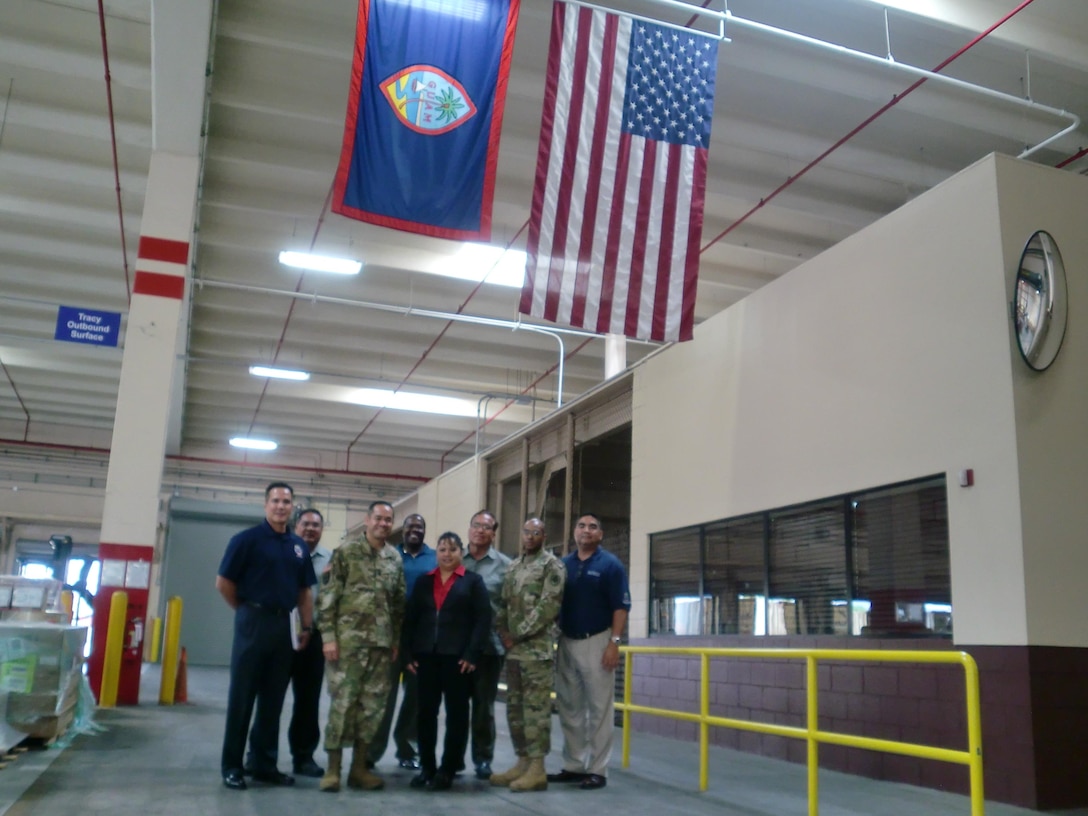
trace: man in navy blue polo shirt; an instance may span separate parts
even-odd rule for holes
[[[604,532],[600,519],[595,514],[584,514],[576,522],[573,536],[578,549],[565,557],[566,581],[559,617],[560,633],[557,659],[556,700],[564,741],[562,771],[547,776],[549,782],[577,782],[582,789],[591,790],[605,787],[614,737],[615,670],[620,658],[619,647],[631,604],[626,572],[618,558],[600,547]]]
[[[216,588],[235,612],[227,713],[221,762],[224,783],[229,789],[244,790],[243,761],[247,735],[255,701],[259,700],[258,715],[251,741],[255,780],[278,785],[292,785],[295,778],[276,770],[280,715],[293,664],[289,614],[297,605],[302,628],[298,638],[299,649],[305,649],[312,629],[313,609],[311,586],[317,582],[306,543],[287,528],[293,509],[293,488],[284,482],[271,483],[265,490],[265,521],[234,536],[228,544],[216,580]]]

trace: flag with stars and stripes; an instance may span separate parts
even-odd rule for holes
[[[520,304],[521,313],[594,331],[662,341],[688,340],[692,338],[707,164],[715,86],[718,39],[706,35],[558,1],[554,7],[538,159],[530,220],[527,273]]]

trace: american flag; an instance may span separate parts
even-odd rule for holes
[[[538,159],[530,221],[527,274],[520,305],[522,313],[599,332],[663,341],[692,339],[698,263],[717,61],[716,38],[562,2],[555,2]]]

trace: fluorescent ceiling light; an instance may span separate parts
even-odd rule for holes
[[[269,440],[265,440],[242,437],[234,437],[229,440],[229,444],[234,447],[257,450],[269,451],[276,450],[278,446],[276,442]]]
[[[457,416],[476,416],[476,406],[467,400],[457,398],[410,392],[395,392],[385,389],[362,388],[356,391],[348,398],[352,402],[367,406]]]
[[[526,252],[518,250],[507,250],[493,245],[477,243],[464,243],[457,253],[445,259],[437,266],[429,271],[435,274],[478,282],[482,280],[486,282],[509,287],[522,288],[525,276]]]
[[[310,271],[314,271],[350,275],[359,274],[363,264],[357,260],[290,251],[281,251],[279,255],[279,262],[285,265]]]
[[[298,370],[285,369],[255,365],[249,366],[249,373],[255,376],[300,381],[304,381],[309,380],[310,376],[309,372]]]

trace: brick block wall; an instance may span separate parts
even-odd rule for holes
[[[1088,678],[1088,649],[956,646],[941,640],[859,639],[795,636],[775,639],[729,636],[714,638],[654,637],[632,645],[917,650],[964,650],[979,664],[982,711],[985,798],[1037,809],[1088,806],[1088,775],[1083,771],[1082,758],[1088,755],[1088,701],[1082,691]],[[967,748],[965,673],[959,665],[887,664],[821,661],[818,670],[820,728],[838,732],[962,750]],[[710,661],[710,713],[719,716],[804,727],[806,712],[804,661],[727,658]],[[966,766],[825,744],[820,750],[820,767],[885,780],[902,782],[967,794],[970,786]],[[699,659],[665,656],[635,656],[632,683],[635,703],[694,712],[699,710]],[[711,744],[797,762],[806,761],[804,741],[725,728],[711,728]],[[633,729],[686,740],[697,740],[697,725],[646,715],[632,717]]]

